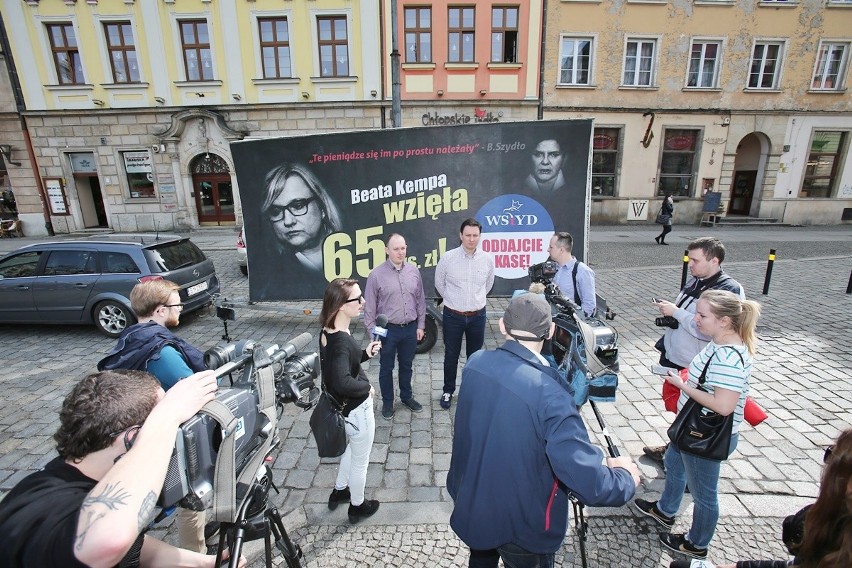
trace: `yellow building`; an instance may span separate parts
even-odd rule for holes
[[[852,2],[845,0],[756,1],[708,0],[625,0],[618,2],[559,0],[548,3],[546,27],[547,47],[544,69],[544,118],[594,117],[596,126],[592,172],[592,220],[617,222],[655,218],[662,196],[670,192],[676,200],[675,222],[696,222],[701,218],[705,191],[721,192],[724,213],[805,224],[837,223],[852,213],[852,162],[849,158],[852,109],[848,90],[850,47],[852,40]]]

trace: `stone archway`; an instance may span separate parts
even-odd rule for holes
[[[734,165],[731,187],[731,192],[727,212],[731,215],[750,215],[759,203],[760,186],[762,188],[769,149],[769,142],[764,134],[757,132],[751,132],[742,138],[738,144]],[[754,199],[756,193],[758,197],[757,203]]]
[[[235,212],[234,195],[230,172],[224,159],[217,155],[209,152],[195,156],[192,160],[189,168],[192,179],[192,184],[199,224],[233,224],[235,220]]]

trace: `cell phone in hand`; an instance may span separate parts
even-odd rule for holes
[[[674,368],[664,366],[655,364],[650,367],[652,373],[663,376],[668,375],[670,371],[678,375],[678,370]]]
[[[657,304],[662,302],[663,300],[659,298],[652,297],[652,302]]]

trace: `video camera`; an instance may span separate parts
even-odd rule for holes
[[[212,506],[218,477],[223,473],[216,470],[224,447],[233,448],[233,479],[225,480],[233,486],[236,479],[236,494],[245,494],[268,452],[277,445],[277,422],[285,404],[290,403],[307,410],[315,404],[320,392],[314,381],[318,374],[318,353],[302,351],[312,339],[311,333],[304,333],[290,340],[282,349],[277,345],[266,348],[253,340],[214,346],[205,353],[205,364],[215,370],[217,379],[227,375],[231,378],[230,387],[220,387],[214,400],[197,414],[182,424],[177,434],[175,445],[158,505],[166,509],[178,504],[187,509],[203,510]]]

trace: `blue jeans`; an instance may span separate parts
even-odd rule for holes
[[[388,332],[386,337],[382,338],[382,348],[380,352],[380,368],[379,379],[382,398],[384,404],[393,404],[394,398],[393,371],[396,358],[399,363],[399,387],[401,400],[408,400],[413,397],[412,388],[412,367],[417,345],[417,321],[415,320],[403,327],[392,324],[386,326]]]
[[[471,556],[469,562],[469,568],[497,568],[499,559],[502,558],[505,568],[553,568],[555,559],[555,553],[532,553],[517,545],[509,543],[496,549],[486,550],[477,550],[471,549]]]
[[[705,459],[679,451],[674,444],[668,444],[664,457],[666,480],[664,491],[657,505],[659,511],[668,516],[675,516],[678,512],[685,489],[688,484],[694,503],[694,509],[691,527],[686,537],[693,545],[702,548],[707,548],[714,534],[719,515],[718,496],[717,489],[721,466],[721,462]],[[735,451],[738,441],[738,433],[733,433],[731,440],[731,449],[729,455]]]
[[[463,336],[466,341],[466,354],[468,358],[483,347],[486,317],[485,307],[473,316],[464,316],[451,312],[445,307],[443,311],[443,338],[445,346],[444,371],[444,383],[443,392],[451,394],[455,393],[459,358],[461,351],[461,347]]]

